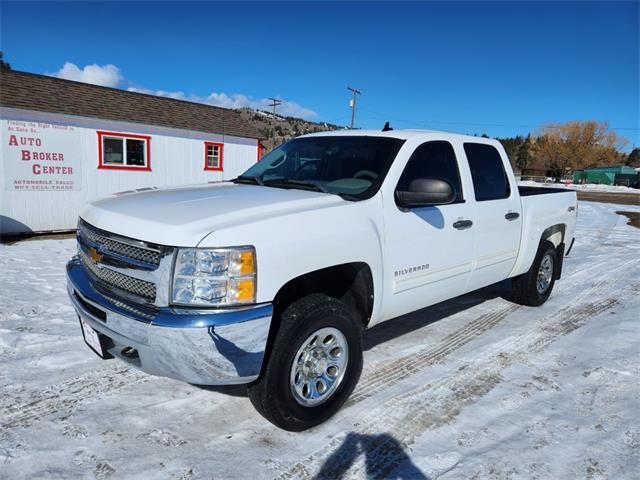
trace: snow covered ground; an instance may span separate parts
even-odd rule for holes
[[[509,302],[507,282],[378,326],[367,332],[364,375],[346,407],[327,423],[303,434],[292,434],[278,430],[255,413],[241,388],[205,389],[137,372],[116,361],[100,361],[83,343],[78,323],[65,295],[64,264],[74,252],[74,240],[40,240],[0,246],[0,478],[230,478],[358,478],[501,479],[638,478],[640,464],[640,230],[630,226],[615,210],[640,211],[640,207],[581,202],[576,245],[566,261],[564,274],[548,303],[538,308],[521,307]]]

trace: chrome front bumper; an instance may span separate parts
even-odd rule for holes
[[[95,289],[89,276],[78,258],[74,257],[67,265],[68,293],[77,314],[97,331],[108,338],[107,352],[150,374],[169,377],[195,384],[207,385],[248,383],[256,379],[260,374],[272,317],[272,304],[265,304],[229,309],[189,310],[166,307],[150,309],[107,297]],[[135,349],[136,355],[130,355],[131,349]]]

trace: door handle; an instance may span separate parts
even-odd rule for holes
[[[459,220],[453,223],[454,228],[461,230],[467,229],[472,227],[473,223],[471,220]]]
[[[505,219],[509,220],[507,221],[512,221],[517,219],[521,215],[517,212],[507,212],[509,213],[505,214]]]

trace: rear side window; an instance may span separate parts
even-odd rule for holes
[[[408,162],[398,184],[397,190],[404,191],[408,190],[411,182],[417,178],[436,178],[448,181],[452,186],[455,196],[454,202],[462,202],[463,198],[457,160],[452,146],[449,142],[443,141],[432,141],[420,145],[414,152]]]
[[[500,154],[496,148],[490,145],[473,143],[465,143],[464,148],[469,164],[474,188],[476,201],[483,201],[501,199],[509,197],[510,193],[510,187]]]

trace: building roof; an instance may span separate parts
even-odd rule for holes
[[[594,167],[583,168],[579,170],[576,170],[576,172],[593,172],[616,173],[633,173],[634,168],[630,166],[624,165],[614,165],[610,166]]]
[[[258,139],[263,137],[255,127],[242,118],[239,112],[232,110],[193,102],[162,97],[56,78],[48,76],[10,70],[2,68],[0,74],[0,106],[9,108],[24,109],[71,115],[137,123]]]

